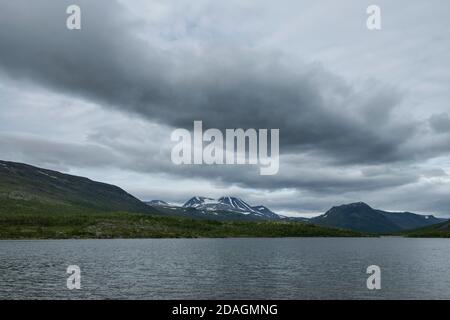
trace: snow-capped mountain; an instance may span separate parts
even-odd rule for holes
[[[195,196],[190,199],[181,206],[173,205],[161,200],[157,200],[147,201],[146,204],[153,207],[158,212],[162,214],[178,215],[199,218],[221,220],[278,220],[283,218],[266,207],[261,205],[257,206],[251,206],[240,198],[228,196],[225,196],[218,199],[208,198],[210,197]]]
[[[260,212],[255,210],[249,205],[247,203],[240,199],[235,197],[226,196],[218,199],[218,202],[231,208],[234,210],[241,211],[247,213],[253,213],[260,214]]]
[[[164,206],[168,206],[169,204],[167,202],[160,200],[150,200],[152,201],[148,201],[144,202],[148,205]]]
[[[185,208],[199,208],[204,207],[210,205],[216,205],[220,203],[218,201],[211,198],[206,197],[202,197],[196,196],[197,197],[193,197],[186,202],[183,206]]]
[[[239,213],[245,215],[249,215],[261,218],[270,219],[279,219],[280,217],[265,206],[257,206],[253,207],[251,206],[241,199],[236,197],[226,196],[220,198],[216,200],[211,198],[203,197],[196,196],[188,200],[183,206],[185,208],[194,208],[198,210],[209,211],[226,211],[235,213]]]

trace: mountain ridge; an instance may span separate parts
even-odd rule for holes
[[[333,207],[324,214],[310,219],[286,217],[277,214],[264,205],[256,205],[252,206],[240,198],[230,196],[226,196],[216,199],[205,197],[193,197],[185,202],[183,206],[176,206],[162,200],[141,201],[117,186],[91,180],[87,178],[66,174],[21,163],[0,160],[0,213],[5,212],[34,213],[38,212],[53,213],[67,212],[76,213],[103,212],[127,212],[148,213],[211,220],[262,221],[267,220],[285,222],[304,222],[323,226],[374,233],[395,233],[401,231],[421,228],[445,221],[432,215],[420,215],[409,212],[390,212],[374,209],[365,203],[360,202]]]
[[[251,206],[243,200],[237,197],[229,196],[223,196],[217,199],[207,197],[199,196],[194,196],[184,203],[182,207],[185,208],[194,208],[198,210],[215,211],[226,211],[238,213],[251,216],[257,216],[263,218],[279,220],[281,216],[279,216],[266,207],[261,205],[255,206]]]
[[[114,185],[96,181],[83,177],[66,174],[21,163],[0,160],[0,200],[0,210],[6,210],[8,206],[16,205],[26,211],[34,211],[35,207],[42,205],[50,206],[56,210],[60,210],[91,211],[123,211],[147,213],[152,211],[148,206],[124,190]]]
[[[310,222],[318,225],[329,226],[366,232],[383,233],[393,233],[411,229],[415,229],[431,225],[445,221],[445,219],[436,218],[432,215],[421,215],[409,212],[391,212],[375,209],[363,202],[357,202],[333,207],[322,215],[310,219]]]
[[[184,203],[183,208],[188,208],[193,210],[186,214],[198,213],[203,213],[202,217],[223,220],[240,218],[235,216],[227,216],[227,213],[243,214],[247,217],[239,219],[263,219],[305,222],[325,226],[344,229],[355,230],[360,232],[379,233],[383,234],[393,233],[425,227],[445,221],[446,219],[437,218],[432,215],[424,215],[408,212],[392,212],[374,209],[364,202],[357,202],[333,207],[323,214],[316,217],[310,218],[286,217],[275,213],[266,207],[261,205],[253,206],[249,205],[241,199],[227,196],[216,199],[200,196],[194,196]],[[258,211],[257,215],[254,211]]]

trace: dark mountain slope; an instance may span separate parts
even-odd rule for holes
[[[405,235],[410,237],[433,238],[450,238],[450,221],[446,219],[446,221],[433,225],[427,227],[414,230],[407,231],[403,233]]]
[[[65,174],[24,164],[5,161],[0,161],[0,212],[17,210],[22,213],[46,210],[91,211],[107,211],[152,212],[151,208],[119,187],[90,180],[86,178]]]
[[[349,204],[333,207],[324,214],[320,216],[311,219],[310,223],[326,226],[342,228],[364,232],[381,233],[393,233],[405,230],[420,228],[444,221],[431,215],[420,215],[408,212],[388,212],[374,209],[362,202]]]

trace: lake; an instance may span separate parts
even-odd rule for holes
[[[387,237],[383,238],[305,238],[261,239],[197,239],[81,240],[0,241],[0,299],[327,299],[450,299],[450,239],[414,239]],[[370,265],[378,265],[381,269],[381,290],[368,290],[366,286],[366,268]],[[81,269],[81,290],[67,290],[66,282],[69,275],[65,271],[69,265],[78,265]]]

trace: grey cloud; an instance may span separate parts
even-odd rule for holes
[[[66,171],[70,166],[81,167],[106,167],[109,165],[116,165],[119,161],[120,156],[115,153],[110,149],[103,146],[92,144],[86,144],[68,143],[57,141],[51,141],[37,137],[29,136],[20,136],[8,134],[0,134],[1,156],[1,160],[9,160],[19,162],[24,162],[33,164],[48,168]]]
[[[449,133],[450,131],[450,118],[448,114],[449,113],[443,113],[439,114],[435,114],[430,117],[429,122],[431,127],[435,132],[440,133]]]
[[[235,186],[243,189],[247,188],[255,190],[277,190],[281,189],[306,190],[317,195],[341,194],[358,191],[365,192],[404,185],[416,182],[421,174],[414,168],[406,169],[382,166],[375,167],[371,166],[362,170],[357,167],[350,167],[346,169],[329,166],[318,158],[307,156],[298,157],[294,156],[290,159],[281,158],[281,169],[279,174],[274,176],[259,176],[257,166],[198,166],[186,165],[176,166],[170,160],[170,147],[158,146],[142,139],[136,141],[136,136],[142,132],[131,128],[121,133],[113,129],[103,129],[103,135],[95,134],[88,135],[88,140],[83,144],[55,141],[27,135],[0,134],[0,144],[2,148],[0,154],[2,159],[28,162],[40,166],[67,171],[68,167],[89,168],[94,168],[98,169],[112,167],[135,172],[144,175],[149,173],[158,174],[164,173],[170,179],[185,178],[194,179],[203,179],[223,188],[230,186]],[[439,176],[439,172],[434,172],[434,176]]]
[[[103,145],[117,153],[124,156],[119,159],[126,159],[125,163],[117,163],[117,166],[125,167],[138,172],[164,172],[175,177],[208,180],[224,186],[234,185],[239,187],[266,190],[275,190],[285,188],[290,188],[300,190],[308,190],[317,194],[341,194],[352,191],[368,191],[399,186],[416,182],[420,176],[420,171],[413,167],[404,168],[400,166],[388,166],[384,165],[360,167],[356,166],[337,167],[313,155],[292,155],[288,157],[282,156],[279,174],[272,176],[259,176],[258,171],[258,165],[204,166],[186,165],[176,166],[170,160],[170,145],[162,138],[157,139],[161,144],[152,147],[151,142],[141,139],[139,144],[134,142],[135,130],[130,128],[127,132],[123,132],[112,139],[115,134],[106,134],[107,138],[95,134],[89,136],[89,141],[95,144]]]
[[[281,128],[281,152],[314,151],[342,163],[375,163],[402,160],[410,156],[399,152],[399,147],[414,134],[415,124],[391,122],[389,114],[403,98],[396,90],[377,83],[369,83],[370,95],[365,88],[358,90],[327,70],[319,64],[294,63],[283,55],[240,46],[230,47],[205,43],[195,52],[181,46],[174,46],[172,50],[162,49],[136,37],[135,22],[129,17],[122,6],[113,1],[79,1],[83,16],[82,31],[68,31],[65,27],[65,8],[71,1],[51,1],[29,2],[20,0],[6,4],[0,13],[0,39],[2,46],[0,53],[0,68],[10,76],[32,80],[55,89],[97,101],[125,112],[133,112],[168,125],[191,128],[193,120],[203,120],[205,127],[223,128]],[[24,13],[33,11],[33,16]],[[418,151],[410,148],[411,154]]]

